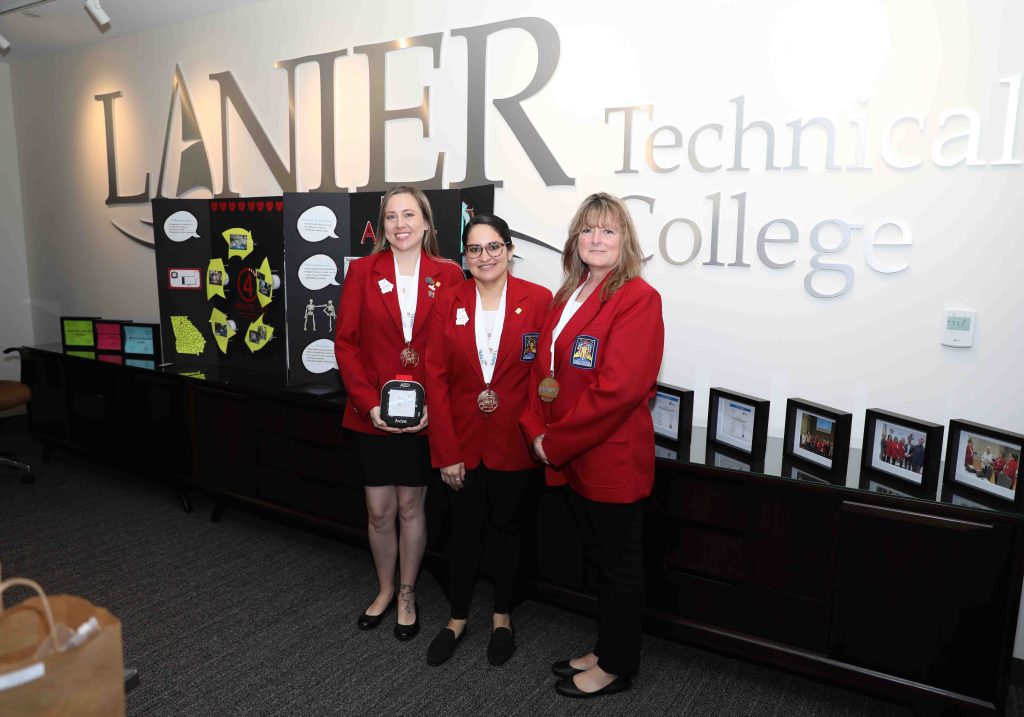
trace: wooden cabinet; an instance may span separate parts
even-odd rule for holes
[[[1024,518],[1013,514],[659,459],[655,487],[645,514],[645,558],[648,587],[647,630],[907,703],[926,713],[951,708],[993,713],[1005,705],[1024,568]],[[27,349],[22,378],[32,387],[31,429],[44,440],[69,445],[142,474],[170,476],[185,485],[206,491],[220,503],[248,505],[353,536],[365,536],[366,516],[359,456],[351,437],[340,429],[343,400],[305,396],[256,377],[202,380],[66,357],[51,350]],[[541,488],[539,477],[524,498],[523,584],[550,602],[587,611],[596,608],[597,575],[559,490]],[[443,531],[445,495],[438,485],[428,495],[428,520],[432,537]]]

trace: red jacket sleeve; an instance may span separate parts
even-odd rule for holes
[[[359,415],[365,417],[369,410],[380,403],[379,393],[366,375],[360,351],[361,331],[361,324],[369,274],[369,258],[352,262],[343,285],[339,306],[339,314],[334,344],[336,358],[349,403]]]
[[[597,381],[581,395],[570,411],[545,429],[544,450],[552,466],[563,466],[608,439],[648,397],[657,380],[664,346],[664,328],[660,295],[652,289],[632,296],[615,317],[613,327],[603,348],[605,355]]]
[[[454,426],[449,395],[450,365],[448,351],[451,346],[445,335],[446,323],[450,316],[454,293],[454,285],[434,309],[427,329],[429,333],[426,355],[425,385],[430,427],[428,432],[432,463],[438,467],[445,467],[462,462],[460,444]]]

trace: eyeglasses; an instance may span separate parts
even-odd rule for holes
[[[496,258],[500,256],[507,245],[502,242],[494,241],[484,245],[473,244],[465,246],[464,251],[467,257],[472,258],[476,258],[480,257],[485,248],[489,257]]]

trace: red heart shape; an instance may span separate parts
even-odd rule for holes
[[[265,203],[262,201],[257,201],[256,204],[255,202],[257,211],[263,211]]]
[[[253,201],[249,201],[247,204],[247,208],[250,212],[255,210],[255,204],[257,204]]]
[[[229,211],[235,211],[236,209],[236,202],[230,201],[227,204]]]
[[[266,206],[265,207],[266,211],[273,211],[273,202],[266,202]]]
[[[220,201],[219,203],[219,207],[220,211],[226,211],[227,209],[227,202],[225,201]]]
[[[284,205],[283,201],[277,201],[275,204],[275,209],[279,212],[283,210]]]
[[[216,202],[212,202],[211,201],[210,206],[211,211],[216,212],[218,211],[218,203]]]

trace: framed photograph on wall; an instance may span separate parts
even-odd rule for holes
[[[812,465],[817,469],[837,478],[846,474],[853,414],[801,399],[792,398],[787,401],[783,448],[783,457]]]
[[[966,487],[1004,501],[1006,509],[1022,510],[1024,506],[1024,491],[1018,491],[1019,466],[1024,440],[1024,435],[1011,432],[961,419],[950,420],[944,479],[944,485],[951,487]]]
[[[709,399],[708,432],[708,442],[751,456],[755,459],[763,459],[766,446],[770,401],[720,388],[711,388]]]
[[[877,409],[868,409],[865,414],[864,435],[861,456],[862,471],[872,471],[920,486],[922,494],[932,497],[936,494],[944,429],[941,425]]]
[[[654,427],[656,455],[677,460],[689,461],[694,395],[692,390],[677,387],[659,383],[650,405]]]

